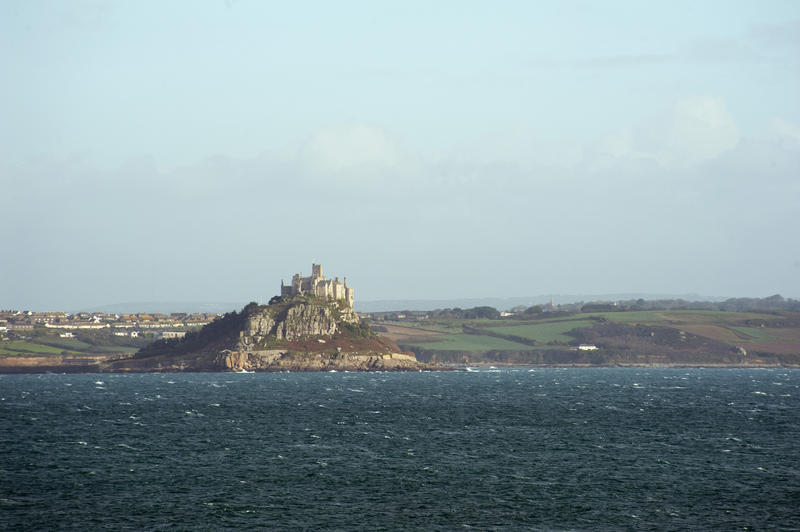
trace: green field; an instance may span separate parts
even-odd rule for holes
[[[82,351],[90,347],[90,344],[81,341],[75,338],[65,338],[41,336],[35,339],[38,344],[48,345],[64,349]]]
[[[754,327],[728,326],[728,328],[739,333],[743,336],[745,336],[744,341],[755,342],[765,341],[772,342],[791,342],[795,340],[784,338],[779,335],[781,331],[780,329],[776,330],[774,329]]]
[[[432,338],[431,341],[412,341],[406,345],[414,345],[426,349],[430,349],[446,351],[476,351],[499,350],[528,350],[532,347],[523,344],[506,340],[501,338],[473,334],[459,333],[454,334],[445,334]]]
[[[13,356],[59,356],[64,354],[71,355],[90,355],[120,353],[133,353],[137,351],[137,347],[117,345],[93,345],[75,338],[62,338],[45,334],[34,334],[33,338],[0,341],[0,355]]]
[[[21,340],[17,340],[13,341],[8,341],[0,343],[0,351],[4,354],[18,354],[23,353],[41,355],[58,355],[65,351],[70,351],[62,347],[57,347]]]
[[[98,350],[102,350],[102,352],[107,354],[110,353],[135,353],[138,349],[134,347],[126,346],[118,346],[111,345],[107,346],[98,346]]]
[[[386,325],[393,325],[403,327],[408,327],[421,330],[436,332],[446,333],[450,334],[462,331],[462,323],[473,323],[485,320],[451,320],[449,321],[386,321]]]
[[[564,334],[573,329],[580,327],[588,327],[596,324],[598,322],[591,320],[575,319],[566,321],[551,321],[540,323],[510,326],[502,326],[492,327],[488,330],[495,333],[518,336],[534,340],[538,343],[561,342],[568,342],[574,339]]]
[[[744,313],[704,310],[654,310],[648,311],[603,312],[580,314],[575,318],[602,317],[609,321],[623,323],[657,324],[661,323],[665,324],[679,322],[685,322],[697,324],[706,323],[727,323],[750,319],[770,319],[775,317],[768,314],[752,313]]]

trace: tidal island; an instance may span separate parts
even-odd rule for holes
[[[439,369],[436,365],[419,362],[412,353],[404,353],[390,340],[377,335],[358,317],[353,308],[354,292],[345,279],[325,279],[321,265],[313,263],[311,276],[305,278],[296,273],[288,286],[281,281],[280,295],[273,297],[267,306],[252,302],[239,311],[230,312],[182,338],[161,339],[143,348],[131,357],[106,363],[99,370],[110,372],[226,371],[243,372],[266,371],[408,371]]]

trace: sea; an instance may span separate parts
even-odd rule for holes
[[[800,530],[800,369],[472,368],[464,371],[392,373],[265,373],[22,375],[0,375],[0,529],[14,530]]]

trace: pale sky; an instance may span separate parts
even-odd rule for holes
[[[359,300],[506,297],[546,294],[668,293],[716,296],[800,296],[800,2],[632,2],[474,2],[58,1],[6,0],[0,3],[0,209],[4,228],[0,254],[0,309],[74,309],[131,301],[265,301],[295,272],[310,274],[311,261],[322,262],[328,275],[347,276]]]

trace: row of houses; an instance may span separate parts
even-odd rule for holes
[[[116,328],[161,328],[192,327],[205,325],[221,315],[214,313],[174,313],[170,314],[148,313],[126,314],[91,313],[79,313],[16,311],[0,311],[0,327],[5,327],[10,330],[18,329],[25,330],[38,326],[62,329],[98,329],[111,327]]]
[[[82,330],[109,329],[116,336],[126,336],[134,338],[147,331],[157,338],[172,338],[181,337],[186,333],[182,329],[190,329],[202,327],[221,315],[216,313],[174,313],[170,314],[150,313],[123,314],[95,313],[35,312],[31,311],[6,310],[0,312],[0,335],[5,336],[11,331],[19,332],[32,331],[38,327],[52,329],[61,336],[66,337],[66,332]]]

